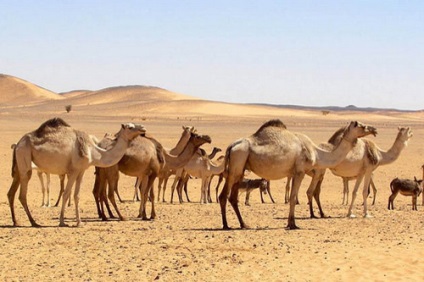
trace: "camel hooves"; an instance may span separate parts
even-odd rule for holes
[[[286,226],[286,230],[296,230],[301,228],[298,227],[294,224],[289,224]]]

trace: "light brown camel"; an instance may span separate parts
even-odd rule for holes
[[[42,171],[33,163],[32,164],[32,169],[36,171],[40,182],[42,193],[42,202],[41,207],[50,207],[50,174]],[[60,190],[58,199],[55,205],[53,206],[57,207],[59,203],[59,201],[63,192],[64,188],[65,175],[59,175],[60,183]],[[16,146],[16,143],[13,143],[11,146],[12,151]],[[44,174],[46,178],[46,182],[44,182]],[[69,207],[71,203],[70,200],[68,205]]]
[[[15,194],[20,186],[20,192],[19,199],[24,208],[27,215],[32,226],[37,227],[38,225],[33,218],[27,204],[27,194],[28,182],[32,173],[32,162],[43,171],[53,174],[62,175],[66,174],[68,179],[63,197],[59,226],[66,226],[64,220],[65,208],[70,196],[73,187],[75,182],[74,198],[76,214],[76,223],[78,227],[81,223],[79,208],[79,194],[81,183],[85,170],[91,165],[105,167],[113,165],[121,159],[130,141],[140,134],[145,132],[144,127],[140,125],[128,124],[123,124],[118,134],[118,140],[115,145],[111,150],[107,151],[96,146],[94,142],[87,133],[73,129],[73,128],[60,118],[54,118],[45,122],[35,131],[25,134],[20,140],[14,150],[13,156],[12,173],[13,180],[8,193],[8,198],[11,210],[13,225],[18,227],[18,223],[15,216],[14,205]]]
[[[191,136],[191,133],[195,133],[196,129],[192,126],[186,126],[182,126],[183,131],[180,138],[175,147],[169,150],[169,149],[164,148],[169,154],[177,156],[183,151],[187,144]],[[175,174],[175,170],[170,169],[165,163],[165,166],[161,169],[159,174],[157,178],[158,178],[158,200],[159,202],[161,189],[163,185],[163,202],[165,202],[164,196],[168,179],[170,175]],[[134,187],[134,192],[133,201],[140,201],[139,193],[141,184],[141,179],[137,178]],[[117,188],[116,193],[120,202],[123,202],[119,194],[119,190]]]
[[[171,204],[173,202],[174,191],[176,190],[179,198],[179,202],[183,204],[182,191],[184,185],[186,197],[188,202],[190,202],[188,195],[187,187],[189,178],[193,177],[202,179],[201,195],[201,203],[211,202],[210,191],[210,181],[214,175],[219,175],[223,170],[223,158],[217,160],[217,163],[212,160],[221,149],[216,147],[214,147],[211,153],[207,155],[205,150],[201,148],[194,154],[190,160],[184,167],[177,170],[175,176],[172,186],[171,191]],[[204,195],[206,198],[202,198]],[[207,185],[205,189],[205,185]]]
[[[403,127],[398,129],[399,131],[391,148],[387,151],[382,150],[372,141],[368,139],[358,139],[354,147],[346,156],[344,160],[334,167],[329,168],[334,175],[350,179],[357,179],[352,194],[352,199],[348,211],[347,217],[355,217],[352,211],[358,188],[364,179],[363,190],[363,195],[364,217],[370,217],[367,206],[367,200],[369,193],[369,189],[372,178],[372,174],[379,166],[393,163],[399,157],[402,150],[406,147],[409,140],[413,135],[410,127]],[[312,205],[312,196],[314,196],[320,210],[321,216],[324,217],[319,198],[320,188],[320,184],[317,192],[314,192],[318,182],[322,182],[324,170],[320,170],[313,178],[307,192],[312,217],[313,216]],[[336,147],[342,140],[341,133],[343,130],[342,128],[329,139],[328,143]]]
[[[187,182],[190,176],[201,179],[201,189],[200,204],[212,203],[211,198],[209,192],[209,186],[212,176],[221,174],[224,170],[224,158],[219,158],[216,162],[211,160],[210,156],[204,155],[199,155],[196,153],[188,163],[184,167],[181,171],[177,171],[176,176],[178,183],[176,188],[178,192],[180,200],[180,203],[182,203],[182,188]],[[173,194],[172,192],[171,200],[172,202]],[[171,191],[174,192],[174,189]]]
[[[178,141],[176,145],[173,149],[169,150],[169,154],[174,155],[178,155],[182,152],[190,138],[191,134],[189,133],[195,133],[196,129],[192,126],[183,126],[183,131],[179,141]],[[161,188],[163,187],[162,198],[162,202],[166,202],[165,199],[165,193],[168,180],[170,176],[176,173],[175,169],[170,169],[165,163],[165,167],[160,171],[158,178],[158,202],[160,199]]]
[[[261,126],[254,134],[249,137],[240,139],[234,142],[227,148],[225,160],[227,175],[224,187],[219,197],[224,229],[229,229],[226,216],[226,205],[228,197],[231,204],[238,218],[241,228],[247,227],[243,220],[238,207],[238,183],[242,180],[245,169],[249,169],[260,177],[269,180],[274,180],[283,178],[289,176],[293,177],[293,183],[290,198],[290,208],[287,229],[296,229],[295,218],[295,212],[296,200],[301,183],[304,177],[305,173],[315,168],[322,168],[334,167],[343,160],[352,147],[357,138],[371,134],[373,128],[362,124],[358,122],[353,122],[346,128],[342,142],[332,151],[327,151],[320,148],[312,142],[310,138],[303,134],[290,132],[280,120],[270,120]]]
[[[95,198],[100,204],[107,203],[107,199],[104,198],[105,192],[105,184],[106,178],[109,184],[108,197],[121,220],[125,219],[119,211],[114,197],[116,186],[117,188],[119,177],[119,171],[126,175],[138,177],[141,181],[141,197],[139,217],[143,219],[147,219],[145,208],[149,192],[152,203],[151,220],[156,217],[154,206],[154,194],[152,188],[154,180],[164,167],[175,170],[185,165],[200,146],[211,141],[210,136],[202,136],[190,131],[190,138],[182,152],[178,156],[170,155],[153,137],[140,136],[133,140],[130,145],[125,154],[115,167],[100,169],[100,171],[104,170],[106,174],[100,173],[95,177],[99,176],[98,183],[99,188],[95,186],[93,192]],[[102,219],[106,219],[103,210],[98,208],[99,214]]]

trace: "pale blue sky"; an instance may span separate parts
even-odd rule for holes
[[[415,110],[424,109],[424,1],[342,1],[298,1],[246,1],[217,0],[211,1],[159,1],[112,1],[104,0],[40,1],[0,0],[0,73],[16,76],[56,92],[63,92],[80,89],[96,90],[112,86],[129,85],[150,85],[209,100],[233,102],[285,104],[312,106],[348,106],[393,108]]]

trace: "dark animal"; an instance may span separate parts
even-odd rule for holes
[[[405,196],[412,196],[412,210],[417,210],[417,199],[422,192],[423,191],[422,186],[422,181],[424,180],[418,180],[414,176],[414,180],[406,179],[402,179],[396,178],[391,181],[390,186],[392,193],[389,198],[388,205],[388,209],[394,209],[394,207],[393,202],[398,193]]]

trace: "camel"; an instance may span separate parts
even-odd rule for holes
[[[220,167],[221,161],[223,159],[218,159],[218,164],[212,161],[212,160],[221,149],[216,147],[214,147],[211,153],[207,155],[205,150],[201,148],[197,151],[186,165],[182,168],[176,171],[174,181],[172,185],[171,192],[171,203],[173,203],[173,195],[176,188],[179,199],[179,203],[183,203],[182,194],[182,189],[183,185],[188,203],[190,200],[188,196],[187,185],[190,176],[203,179],[202,180],[201,197],[201,203],[203,199],[203,203],[211,202],[210,193],[210,184],[211,180],[214,175],[218,175],[223,171],[223,167],[224,166]],[[202,197],[205,196],[207,197],[204,200]]]
[[[33,163],[31,165],[33,170],[35,170],[39,179],[41,187],[42,193],[42,202],[41,207],[50,207],[50,174],[42,171]],[[57,207],[64,189],[64,185],[65,175],[61,175],[59,176],[60,182],[60,188],[59,197],[55,205],[53,206]],[[16,143],[13,143],[11,146],[12,151],[16,146]],[[46,183],[45,185],[44,178],[44,174],[46,178]],[[70,200],[68,206],[70,206]]]
[[[178,155],[182,152],[191,136],[190,133],[195,133],[196,129],[192,126],[183,126],[183,131],[179,141],[177,142],[176,146],[172,149],[167,152],[172,155]],[[165,193],[168,180],[171,175],[176,173],[176,171],[171,169],[168,169],[165,164],[164,170],[163,168],[159,174],[158,181],[158,202],[160,199],[160,195],[161,189],[163,186],[162,198],[162,202],[166,202],[165,199]]]
[[[183,131],[179,140],[174,148],[170,149],[165,149],[170,155],[174,155],[176,156],[180,154],[184,149],[191,136],[191,133],[195,133],[196,129],[192,126],[186,126],[182,126]],[[161,189],[163,185],[163,202],[165,202],[164,196],[168,179],[170,175],[175,174],[175,170],[169,169],[165,164],[164,168],[160,170],[158,177],[158,202],[160,199]],[[141,179],[137,178],[134,187],[134,192],[133,201],[140,201],[139,195],[139,191],[141,184]],[[120,202],[123,202],[119,194],[119,190],[116,188],[116,194]]]
[[[179,195],[180,203],[182,203],[182,186],[186,184],[190,176],[202,179],[201,180],[201,192],[200,203],[204,204],[212,202],[210,196],[209,190],[209,186],[212,176],[218,175],[224,171],[224,158],[220,158],[215,162],[211,160],[210,156],[205,155],[201,155],[195,154],[182,170],[176,172],[176,177],[174,183],[178,182],[177,189]],[[174,188],[174,184],[173,186],[171,198],[172,203]],[[216,149],[214,148],[213,156],[215,153]],[[186,193],[187,196],[187,190]]]
[[[275,180],[290,176],[294,179],[290,199],[290,208],[287,229],[297,229],[295,222],[295,209],[299,188],[306,172],[316,168],[321,169],[333,167],[340,163],[353,146],[358,138],[371,134],[376,129],[355,121],[351,122],[344,132],[342,140],[332,151],[323,150],[313,143],[311,139],[304,134],[290,132],[280,120],[276,119],[265,123],[251,136],[237,140],[228,146],[225,157],[225,168],[227,175],[223,189],[219,197],[223,224],[223,229],[229,229],[226,214],[226,204],[228,198],[237,216],[242,229],[247,227],[241,216],[238,205],[238,184],[243,178],[245,169],[248,169],[260,177],[269,180]]]
[[[364,180],[363,195],[364,217],[372,217],[368,212],[367,204],[367,200],[369,193],[369,189],[372,179],[372,173],[380,166],[392,163],[399,158],[401,152],[406,146],[413,134],[409,127],[398,128],[398,133],[392,147],[387,151],[381,150],[375,143],[368,139],[358,139],[353,148],[346,156],[344,160],[330,169],[332,173],[345,179],[357,179],[352,194],[351,203],[349,207],[347,216],[352,218],[356,217],[352,212],[352,210],[358,189],[363,179]],[[315,174],[312,180],[307,192],[311,214],[313,218],[312,203],[312,196],[314,196],[320,210],[321,216],[324,217],[319,199],[320,187],[315,191],[318,182],[322,182],[324,169]],[[330,138],[328,143],[335,146],[342,141],[341,133],[344,129],[341,129]]]
[[[96,201],[100,217],[105,221],[106,218],[102,209],[100,209],[99,204],[107,203],[105,196],[105,181],[107,180],[109,184],[108,198],[111,202],[121,220],[126,220],[119,211],[114,198],[115,191],[118,184],[119,176],[119,172],[131,176],[135,176],[141,179],[141,198],[139,215],[143,220],[147,220],[145,208],[149,192],[151,197],[152,207],[150,220],[156,217],[154,205],[154,194],[152,188],[155,179],[163,169],[178,169],[186,164],[201,145],[212,142],[208,135],[199,135],[190,131],[190,137],[183,151],[177,156],[169,154],[154,138],[145,136],[140,136],[134,139],[120,161],[115,166],[104,169],[100,169],[100,173],[96,175],[97,186],[95,185],[93,192]],[[107,141],[102,140],[100,144],[102,144]]]
[[[48,173],[62,175],[66,174],[68,179],[63,197],[59,226],[67,226],[64,221],[65,208],[71,194],[72,188],[75,183],[74,197],[76,216],[76,225],[81,226],[81,220],[79,210],[79,193],[83,176],[86,169],[90,166],[94,166],[105,167],[113,165],[121,159],[130,141],[140,134],[145,132],[145,128],[140,125],[135,125],[131,123],[123,124],[118,134],[118,140],[113,148],[107,151],[98,147],[87,133],[74,129],[61,118],[53,118],[45,122],[36,130],[26,134],[20,139],[15,148],[13,153],[12,174],[13,180],[8,193],[8,198],[10,206],[13,225],[18,227],[18,223],[15,216],[14,205],[15,194],[20,186],[20,192],[19,199],[33,228],[41,226],[35,222],[31,214],[27,204],[27,195],[28,181],[30,180],[32,172],[32,162],[43,171]]]

